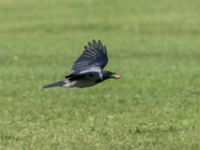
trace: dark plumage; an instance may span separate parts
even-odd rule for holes
[[[72,73],[68,75],[67,75],[65,80],[43,86],[43,88],[48,88],[60,86],[71,88],[72,87],[76,87],[80,88],[92,86],[97,84],[107,79],[112,78],[119,79],[120,75],[116,73],[108,71],[103,71],[103,69],[107,64],[108,63],[107,50],[105,46],[103,46],[100,40],[97,43],[94,39],[93,41],[88,43],[88,46],[83,47],[85,48],[83,52],[79,58],[74,62],[72,69]]]

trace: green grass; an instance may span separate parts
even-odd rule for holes
[[[166,150],[177,150],[200,149],[200,50],[200,30],[199,9],[200,1],[196,0],[148,0],[126,1],[96,0],[58,0],[54,1],[46,0],[41,1],[37,0],[1,0],[0,7],[0,135],[0,149],[43,149],[109,149]],[[47,83],[62,80],[66,74],[70,72],[71,65],[82,52],[83,45],[94,38],[102,40],[107,45],[110,60],[107,69],[121,73],[121,80],[109,80],[92,88],[82,89],[69,89],[59,88],[43,90],[40,88]]]

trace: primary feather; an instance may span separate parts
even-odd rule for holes
[[[105,46],[103,46],[100,40],[97,43],[94,39],[91,44],[91,42],[89,42],[87,47],[86,45],[85,48],[83,52],[79,58],[75,61],[73,65],[72,70],[75,73],[79,73],[86,70],[90,69],[94,67],[100,67],[98,68],[103,69],[106,65],[108,62],[107,51]]]

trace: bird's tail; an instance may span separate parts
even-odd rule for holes
[[[43,86],[43,88],[50,88],[55,87],[62,86],[66,83],[63,81],[60,81],[46,85]]]

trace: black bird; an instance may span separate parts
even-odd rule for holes
[[[74,87],[82,88],[87,87],[89,87],[97,84],[103,81],[111,78],[118,79],[120,78],[120,75],[116,73],[108,71],[103,71],[103,69],[107,64],[108,63],[107,50],[105,46],[103,46],[100,40],[98,42],[94,40],[93,41],[88,43],[88,46],[85,46],[83,52],[79,58],[75,61],[72,68],[72,73],[68,75],[67,75],[65,80],[53,83],[43,86],[43,88],[50,88],[60,86],[69,88]]]

